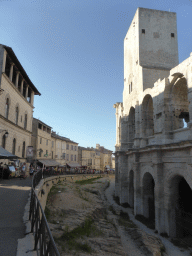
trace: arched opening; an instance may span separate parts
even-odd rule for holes
[[[134,173],[132,169],[129,174],[129,204],[133,209],[134,207]]]
[[[174,130],[187,127],[187,123],[189,122],[189,110],[188,91],[187,82],[185,78],[180,78],[175,84],[172,89],[171,96],[171,106],[172,126],[172,130]]]
[[[169,232],[171,237],[184,238],[191,238],[192,240],[192,205],[191,201],[192,195],[192,190],[184,178],[184,177],[178,175],[174,177],[170,183],[169,188],[170,193],[169,214],[169,228],[170,232]]]
[[[133,107],[131,107],[129,114],[129,122],[128,120],[129,127],[128,131],[129,135],[129,143],[131,144],[129,144],[131,148],[133,146],[135,135],[135,108]]]
[[[147,137],[150,136],[154,135],[154,128],[153,111],[153,101],[151,96],[150,95],[146,95],[143,100],[142,107],[142,127],[143,135]]]
[[[151,174],[147,172],[147,173],[144,174],[143,181],[143,213],[144,217],[148,218],[150,221],[155,223],[155,198],[154,191],[155,183],[153,178]]]

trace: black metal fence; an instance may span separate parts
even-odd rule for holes
[[[31,220],[31,231],[34,235],[35,242],[34,246],[34,250],[37,251],[38,256],[60,256],[48,225],[43,209],[39,200],[35,192],[35,188],[39,183],[41,179],[46,178],[52,176],[59,176],[75,174],[75,175],[80,174],[82,175],[82,173],[66,172],[61,172],[53,170],[40,170],[34,174],[33,177],[32,181],[31,198],[29,216],[29,220]]]
[[[38,256],[60,256],[60,255],[57,248],[53,238],[50,230],[43,210],[39,200],[35,192],[35,188],[43,177],[43,173],[41,169],[33,176],[32,183],[31,196],[30,209],[29,216],[29,220],[31,220],[31,231],[34,235],[35,242],[34,246],[34,250],[37,251]]]

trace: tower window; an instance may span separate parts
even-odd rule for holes
[[[171,37],[174,37],[174,33],[171,33]]]
[[[132,91],[132,81],[129,85],[129,95]]]
[[[142,34],[145,34],[145,29],[142,29]]]

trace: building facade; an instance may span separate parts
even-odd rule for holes
[[[59,135],[52,131],[52,127],[49,126],[38,119],[34,118],[33,117],[32,147],[33,145],[34,153],[34,160],[38,160],[40,162],[48,166],[55,166],[57,165],[61,166],[65,166],[67,164],[71,165],[72,164],[74,165],[78,163],[78,143],[74,142],[73,141],[69,139]]]
[[[176,13],[138,8],[124,40],[124,82],[123,101],[113,105],[116,110],[116,131],[115,176],[115,192],[121,203],[129,203],[134,210],[134,215],[142,215],[154,222],[154,226],[158,233],[166,233],[171,237],[192,236],[191,224],[192,220],[192,205],[191,201],[192,195],[192,122],[192,55],[180,64],[178,64],[178,53],[177,32]]]
[[[11,48],[4,45],[0,45],[0,68],[1,72],[0,81],[1,98],[0,103],[0,126],[1,146],[13,154],[19,157],[21,163],[26,162],[26,150],[28,146],[31,146],[32,124],[34,104],[34,95],[40,95],[39,91],[36,88],[31,81]],[[9,132],[8,133],[8,137],[5,136],[5,131]]]
[[[54,140],[52,140],[51,133],[51,127],[39,120],[35,118],[33,118],[32,129],[32,143],[34,154],[34,160],[46,160],[55,159],[55,152],[53,149],[52,145],[54,145]]]
[[[65,165],[67,164],[71,167],[79,167],[78,160],[78,143],[77,143],[73,141],[68,138],[56,134],[56,132],[52,132],[51,135],[53,141],[54,139],[55,151],[55,158],[61,165]]]
[[[81,166],[85,166],[89,169],[94,169],[98,171],[100,171],[98,170],[104,171],[107,169],[112,169],[112,151],[106,149],[98,144],[96,144],[96,148],[90,147],[92,148],[86,147],[88,148],[83,147],[79,147],[78,152],[79,163]]]

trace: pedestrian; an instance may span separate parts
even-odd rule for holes
[[[32,166],[30,169],[30,173],[29,171],[31,177],[32,177],[34,172],[34,168]]]

